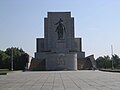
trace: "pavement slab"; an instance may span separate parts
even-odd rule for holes
[[[97,71],[87,70],[83,70],[79,71],[35,71],[37,72],[33,71],[29,72],[30,71],[24,72],[17,72],[9,73],[6,75],[0,75],[0,90],[120,90],[120,73],[104,72],[96,70]]]

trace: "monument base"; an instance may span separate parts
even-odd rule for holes
[[[28,70],[77,70],[77,53],[65,53],[67,54],[61,53],[56,53],[54,54],[52,53],[50,54],[51,53],[47,54],[43,57],[47,57],[43,59],[38,59],[34,58],[31,63],[30,69]]]
[[[66,53],[68,54],[61,53],[57,53],[55,54],[48,54],[46,57],[46,70],[77,70],[77,53]]]

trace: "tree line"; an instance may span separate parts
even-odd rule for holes
[[[120,59],[118,55],[114,54],[115,55],[112,55],[111,59],[110,56],[107,55],[102,57],[103,56],[98,57],[96,60],[96,65],[98,69],[104,68],[105,69],[112,68],[112,66],[116,69],[120,69]]]
[[[7,69],[11,70],[11,64],[12,66],[11,62],[13,58],[13,70],[24,70],[26,66],[26,65],[29,61],[29,55],[23,51],[23,50],[22,48],[10,47],[12,48],[8,48],[4,51],[0,50],[0,69]],[[113,67],[117,69],[120,69],[120,57],[118,55],[114,54],[115,55],[111,55],[113,56],[111,57],[107,55],[105,56],[101,56],[96,59],[96,66],[98,69],[105,68],[105,69],[112,68],[112,64],[113,62]]]
[[[0,50],[0,69],[7,69],[11,70],[12,63],[11,65],[12,59],[13,61],[13,70],[24,70],[26,66],[26,64],[27,64],[29,60],[29,56],[26,52],[25,54],[25,50],[24,52],[22,48],[10,47],[12,48],[8,48],[4,51]]]

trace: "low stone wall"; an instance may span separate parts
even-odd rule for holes
[[[91,55],[85,58],[78,58],[77,63],[78,70],[89,70],[96,69],[96,67],[95,60],[93,55]]]
[[[36,71],[45,70],[45,60],[42,60],[33,58],[31,61],[31,62],[30,66],[28,70],[32,71]]]

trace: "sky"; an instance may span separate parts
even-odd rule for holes
[[[32,56],[34,56],[34,52],[36,52],[36,38],[43,38],[44,36],[44,17],[48,16],[47,15],[47,12],[71,12],[75,20],[75,37],[81,37],[82,39],[82,46],[83,46],[82,50],[86,52],[86,56],[93,54],[95,55],[95,59],[96,58],[100,57],[98,56],[111,55],[111,44],[113,47],[113,53],[119,55],[120,57],[120,5],[120,0],[0,0],[0,50],[4,50],[9,47],[17,47],[21,48],[26,52]]]

